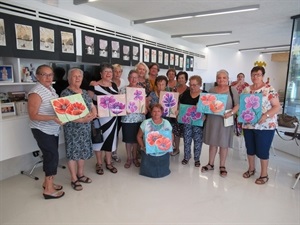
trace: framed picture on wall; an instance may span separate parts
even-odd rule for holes
[[[155,49],[151,49],[151,61],[152,63],[156,63],[157,61],[157,50]]]
[[[150,62],[150,48],[144,47],[143,52],[143,61],[146,63]]]
[[[121,57],[122,63],[120,64],[124,65],[129,66],[131,65],[131,56],[132,46],[131,48],[132,43],[127,41],[120,41],[120,46],[121,54],[120,59]]]
[[[93,55],[91,56],[95,55],[95,41],[94,37],[86,35],[84,37],[84,46],[85,54],[89,55]]]
[[[99,57],[97,53],[96,53],[99,47],[97,39],[97,35],[93,33],[89,32],[81,31],[82,47],[81,45],[82,51],[82,60],[83,62],[94,63],[99,63]]]
[[[99,56],[102,57],[103,57],[107,58],[108,56],[108,40],[106,39],[100,38],[99,41]]]
[[[32,26],[24,24],[15,23],[16,44],[17,49],[20,50],[26,50],[33,51],[34,49],[33,30]]]
[[[175,59],[174,63],[175,67],[178,67],[179,65],[179,55],[175,54]]]
[[[169,62],[170,60],[169,64],[170,66],[174,66],[174,62],[175,58],[174,57],[174,53],[170,53],[170,58]]]
[[[120,59],[120,42],[117,40],[112,40],[111,43],[111,57],[113,58]]]
[[[0,83],[10,83],[14,82],[13,71],[13,67],[10,65],[0,65]]]
[[[15,44],[13,42],[14,40],[11,33],[12,27],[13,27],[12,22],[11,16],[3,13],[1,13],[0,16],[0,56],[13,56],[13,50],[12,46]]]
[[[184,63],[184,59],[183,55],[179,57],[179,68],[182,69],[183,69]]]
[[[54,52],[55,52],[55,33],[54,29],[51,29],[41,26],[39,28],[39,37],[40,46],[39,50],[43,51]]]
[[[131,46],[132,50],[131,51],[131,62],[132,66],[135,66],[140,60],[140,44],[134,43],[132,43]]]
[[[163,51],[159,50],[158,51],[158,64],[163,65]]]
[[[169,66],[169,53],[166,53],[165,51],[164,56],[164,64],[165,66]]]
[[[0,46],[6,46],[6,35],[5,26],[4,19],[2,18],[0,18],[0,32],[1,30],[0,35]]]
[[[62,53],[73,54],[75,53],[75,50],[74,45],[75,47],[74,34],[72,32],[62,31],[60,31],[61,39],[61,51]]]
[[[66,61],[71,61],[75,62],[76,60],[76,38],[75,29],[70,28],[61,26],[57,26],[57,30],[59,30],[56,32],[58,37],[57,39],[58,43],[59,60]]]
[[[16,114],[16,110],[15,105],[12,101],[11,103],[1,103],[1,110],[2,118],[10,116],[15,116]]]

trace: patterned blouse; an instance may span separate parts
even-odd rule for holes
[[[274,98],[278,98],[278,94],[274,88],[270,85],[269,84],[265,84],[262,88],[259,89],[254,91],[250,89],[250,85],[244,89],[242,93],[251,93],[249,94],[261,93],[263,94],[262,101],[262,113],[265,113],[272,108],[272,106],[270,100]],[[261,124],[255,123],[257,124],[243,124],[243,129],[248,129],[267,130],[274,130],[278,126],[277,119],[277,115],[276,113],[273,117],[267,118],[265,122]]]

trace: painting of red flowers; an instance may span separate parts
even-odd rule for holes
[[[147,132],[145,133],[146,149],[146,153],[149,154],[154,154],[167,152],[171,152],[173,151],[172,144],[172,131],[170,130],[161,130],[157,131],[153,131]]]
[[[76,94],[68,96],[59,98],[51,100],[51,103],[56,114],[59,119],[64,123],[75,120],[81,118],[85,116],[89,113],[89,111],[83,99],[81,94]]]
[[[199,99],[197,106],[197,112],[201,112],[202,113],[207,114],[224,115],[225,110],[228,96],[227,94],[223,94],[207,93],[201,93]]]

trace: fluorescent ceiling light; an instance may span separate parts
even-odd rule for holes
[[[274,49],[272,50],[276,49],[280,49],[285,48],[283,49],[290,48],[290,45],[279,45],[277,46],[271,46],[259,47],[253,48],[239,49],[240,52],[245,51],[256,51],[265,50]]]
[[[206,45],[206,47],[215,47],[224,46],[238,44],[241,42],[239,41],[234,41],[232,42],[228,42],[220,43],[216,44]]]
[[[84,3],[94,2],[98,0],[73,0],[73,4],[75,5],[86,4]]]
[[[232,34],[232,31],[221,31],[219,32],[213,32],[199,33],[185,34],[171,35],[171,38],[175,38],[180,37],[184,38],[195,37],[213,36],[224,35],[228,35]]]
[[[267,54],[280,53],[287,53],[290,51],[288,50],[276,50],[278,51],[274,50],[276,51],[264,51],[259,53],[262,54]]]
[[[258,5],[253,5],[245,6],[230,8],[215,10],[201,12],[182,14],[174,15],[161,17],[144,19],[138,20],[133,20],[133,24],[147,23],[151,23],[168,21],[175,20],[192,18],[197,17],[209,16],[226,14],[233,13],[243,12],[248,11],[257,10],[259,9],[259,5],[257,4]]]

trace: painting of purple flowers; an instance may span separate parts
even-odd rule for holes
[[[126,109],[125,111],[126,103],[125,94],[120,94],[122,95],[103,95],[105,96],[99,95],[97,96],[98,114],[99,117],[105,117],[122,116],[126,115]]]
[[[180,104],[179,111],[178,119],[178,123],[189,124],[196,126],[203,126],[203,115],[201,112],[197,112],[197,106],[194,105]]]
[[[262,115],[262,94],[260,93],[258,94],[241,94],[240,97],[240,106],[239,111],[238,122],[252,124],[254,124],[258,122]]]
[[[163,116],[165,117],[169,117],[176,118],[176,113],[178,105],[178,101],[179,93],[175,92],[170,92],[162,91],[160,92],[159,103],[163,106],[164,110]]]
[[[137,88],[127,87],[126,90],[126,109],[127,113],[145,113],[145,89],[143,88]]]

